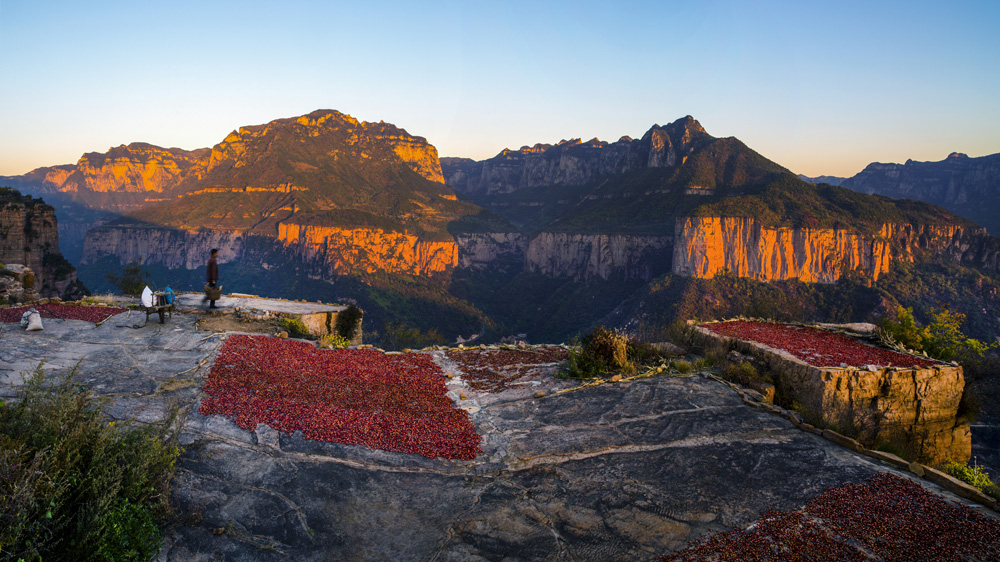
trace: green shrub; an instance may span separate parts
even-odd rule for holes
[[[331,334],[327,334],[321,337],[319,341],[320,347],[326,349],[344,349],[351,345],[351,341],[338,334],[335,333]]]
[[[349,341],[354,340],[360,329],[364,313],[357,305],[350,303],[346,309],[337,314],[336,327],[336,332],[343,338]]]
[[[312,336],[312,334],[299,317],[285,317],[281,319],[281,324],[288,333],[289,337],[296,338],[308,338]]]
[[[656,364],[663,360],[663,355],[659,349],[648,343],[628,340],[626,343],[626,355],[628,363],[634,366]]]
[[[689,362],[685,360],[677,360],[672,363],[673,368],[679,372],[683,374],[690,373],[693,369],[693,365]]]
[[[154,522],[167,514],[169,489],[180,449],[176,442],[176,411],[162,423],[147,425],[106,420],[101,407],[107,402],[94,398],[73,380],[75,369],[52,384],[44,386],[41,365],[18,390],[14,403],[0,403],[0,558],[12,560],[150,560],[158,551],[162,535]]]
[[[627,337],[618,332],[609,330],[601,326],[584,336],[581,341],[581,347],[579,351],[571,351],[563,375],[572,378],[591,378],[612,372],[631,372],[635,369],[628,357],[629,343]]]
[[[984,357],[985,352],[1000,346],[998,342],[987,343],[968,337],[962,332],[961,327],[966,318],[965,314],[952,312],[946,309],[941,310],[931,309],[932,322],[920,329],[913,313],[913,308],[898,307],[895,318],[885,317],[879,323],[882,338],[890,344],[894,341],[911,350],[924,352],[931,357],[947,361],[956,359],[967,360]]]
[[[731,363],[725,366],[723,370],[723,377],[728,380],[746,387],[758,387],[760,383],[765,382],[760,375],[756,367],[748,361],[738,363]]]
[[[965,464],[951,462],[945,464],[941,467],[942,471],[977,488],[987,494],[995,498],[1000,499],[1000,488],[991,479],[987,472],[979,465],[970,466]]]
[[[692,364],[692,368],[696,371],[700,371],[708,369],[712,367],[712,362],[704,357],[698,357]]]

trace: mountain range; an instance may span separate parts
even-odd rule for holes
[[[816,319],[866,320],[901,303],[923,312],[944,305],[970,313],[974,333],[1000,333],[1000,311],[995,294],[1000,242],[974,223],[930,204],[861,193],[830,185],[812,185],[733,138],[714,138],[691,116],[612,142],[578,139],[505,150],[485,161],[439,157],[431,143],[390,124],[360,122],[335,110],[324,110],[237,129],[212,148],[185,150],[135,143],[85,155],[74,165],[41,168],[0,182],[49,200],[60,214],[60,231],[75,233],[83,248],[63,252],[80,263],[80,278],[99,290],[105,273],[141,260],[159,283],[197,290],[209,248],[219,247],[226,289],[297,298],[353,298],[369,311],[368,324],[394,331],[408,325],[429,338],[486,330],[489,338],[521,332],[536,340],[566,338],[600,321],[639,331],[661,330],[680,315],[720,315],[758,310],[776,317],[807,314]],[[967,297],[970,284],[993,295],[980,302]],[[737,285],[747,295],[723,294]],[[905,279],[919,274],[923,288]]]

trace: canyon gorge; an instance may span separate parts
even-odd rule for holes
[[[331,283],[352,276],[368,284],[372,278],[409,277],[431,292],[455,293],[455,279],[509,289],[537,278],[551,290],[572,294],[591,284],[618,283],[632,291],[662,276],[710,280],[723,273],[764,283],[790,281],[835,285],[846,276],[874,285],[900,265],[933,262],[990,273],[998,270],[1000,243],[973,223],[932,206],[873,197],[838,188],[810,185],[733,138],[714,138],[690,115],[663,126],[655,125],[639,138],[625,136],[614,142],[575,139],[503,150],[485,161],[440,157],[432,144],[391,124],[362,122],[335,110],[320,110],[304,115],[236,129],[212,148],[186,150],[133,143],[83,155],[76,164],[41,168],[21,176],[0,178],[1,182],[53,200],[68,251],[95,283],[108,270],[134,261],[158,268],[165,281],[198,289],[191,276],[168,272],[193,272],[203,267],[210,248],[220,248],[220,264],[240,265],[236,285],[265,272],[291,268],[308,278]],[[476,306],[483,289],[470,285],[461,297]],[[608,314],[618,303],[607,301],[601,310]]]

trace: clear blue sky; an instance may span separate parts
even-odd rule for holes
[[[623,135],[640,136],[651,126],[692,114],[715,136],[736,136],[767,157],[799,173],[853,175],[870,161],[941,160],[952,150],[979,156],[1000,151],[1000,1],[799,1],[499,2],[211,2],[65,2],[0,0],[0,175],[21,174],[39,166],[76,162],[81,154],[135,141],[190,149],[215,145],[235,128],[330,107],[369,121],[385,120],[427,138],[443,156],[490,157],[504,148],[577,137],[614,140]]]

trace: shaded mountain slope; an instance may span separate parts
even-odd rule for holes
[[[942,206],[985,227],[994,235],[1000,234],[1000,154],[972,158],[960,153],[952,153],[944,160],[937,162],[920,162],[909,160],[904,164],[871,163],[860,173],[843,181],[843,186],[860,192],[898,198],[916,199]]]

